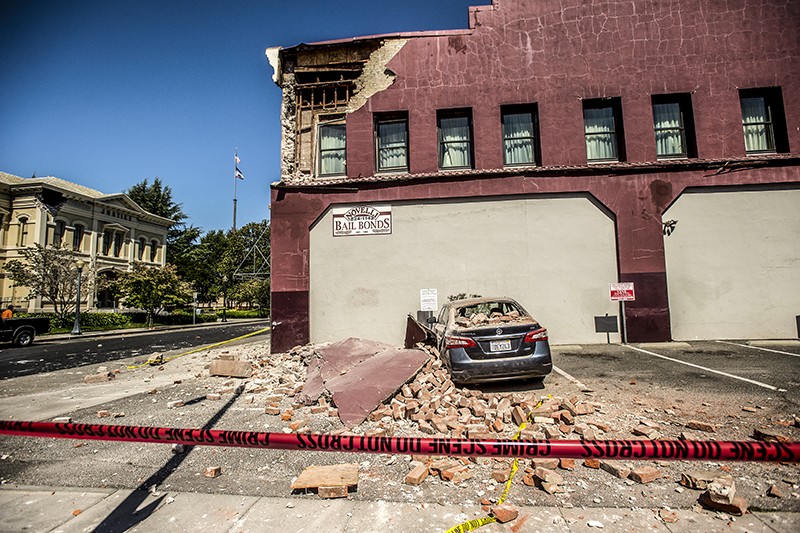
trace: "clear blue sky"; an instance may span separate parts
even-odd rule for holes
[[[158,177],[172,188],[174,200],[182,204],[190,223],[205,230],[228,229],[232,224],[233,156],[237,147],[245,180],[237,183],[237,226],[269,217],[269,184],[279,178],[280,93],[264,54],[265,48],[354,36],[403,31],[467,28],[468,5],[488,4],[491,0],[342,0],[338,1],[244,0],[213,1],[199,0],[3,0],[0,4],[0,170],[23,177],[52,175],[108,193],[120,192],[143,180]]]

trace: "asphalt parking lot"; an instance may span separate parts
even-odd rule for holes
[[[703,391],[711,394],[740,395],[744,398],[769,398],[780,396],[796,407],[800,401],[800,340],[780,341],[701,341],[651,344],[559,346],[553,347],[555,365],[561,371],[592,388],[598,388],[613,382],[628,382],[647,383],[672,389],[676,392],[687,391]]]

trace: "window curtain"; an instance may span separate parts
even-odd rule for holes
[[[320,175],[336,175],[345,173],[345,167],[346,127],[343,125],[320,126]]]
[[[467,117],[440,118],[440,132],[441,136],[440,147],[440,152],[441,168],[461,168],[470,166],[470,142],[469,121]]]
[[[763,97],[755,97],[751,98],[742,98],[741,101],[745,146],[747,152],[752,152],[773,150],[774,148],[769,127],[769,118],[765,102]]]
[[[681,121],[680,105],[677,103],[667,103],[663,104],[653,104],[654,123],[656,142],[656,150],[658,156],[682,155],[686,154],[681,130],[682,126]]]
[[[503,116],[503,130],[505,157],[505,163],[509,165],[522,164],[529,164],[533,163],[533,127],[531,113],[519,113],[517,114],[507,114]]]
[[[614,117],[612,107],[605,108],[588,108],[584,109],[584,119],[586,139],[587,160],[618,160]]]
[[[407,169],[406,122],[379,123],[379,160],[378,165],[380,170],[391,169]]]

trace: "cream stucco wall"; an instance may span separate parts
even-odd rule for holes
[[[753,190],[722,192],[692,192],[683,194],[664,214],[664,220],[678,220],[674,232],[665,238],[667,277],[673,340],[709,339],[796,338],[797,334],[795,317],[800,313],[800,190]]]
[[[548,328],[553,344],[606,342],[606,335],[594,333],[594,315],[618,315],[618,304],[609,301],[608,283],[617,281],[615,232],[613,220],[586,196],[563,196],[546,198],[467,201],[462,200],[392,205],[393,231],[391,235],[332,237],[332,209],[328,210],[313,227],[310,236],[310,330],[312,342],[324,342],[354,336],[401,344],[404,338],[406,315],[420,309],[420,289],[437,288],[439,307],[450,294],[462,293],[514,297]],[[619,341],[619,335],[612,335],[612,342]]]

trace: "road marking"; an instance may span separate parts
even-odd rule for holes
[[[662,355],[629,345],[624,345],[625,347],[660,358],[706,371],[753,384],[761,387],[780,392],[786,392],[786,389],[782,389],[757,381],[720,371],[698,365]]]
[[[557,367],[558,366],[553,365],[552,369],[570,381],[574,383],[582,389],[590,389],[586,385],[581,382],[566,372]]]
[[[716,342],[721,343],[742,347],[765,351],[775,353],[793,356],[796,357],[800,357],[800,354],[796,354],[794,353],[771,349],[755,346],[744,344],[737,343],[726,341],[717,340]]]

